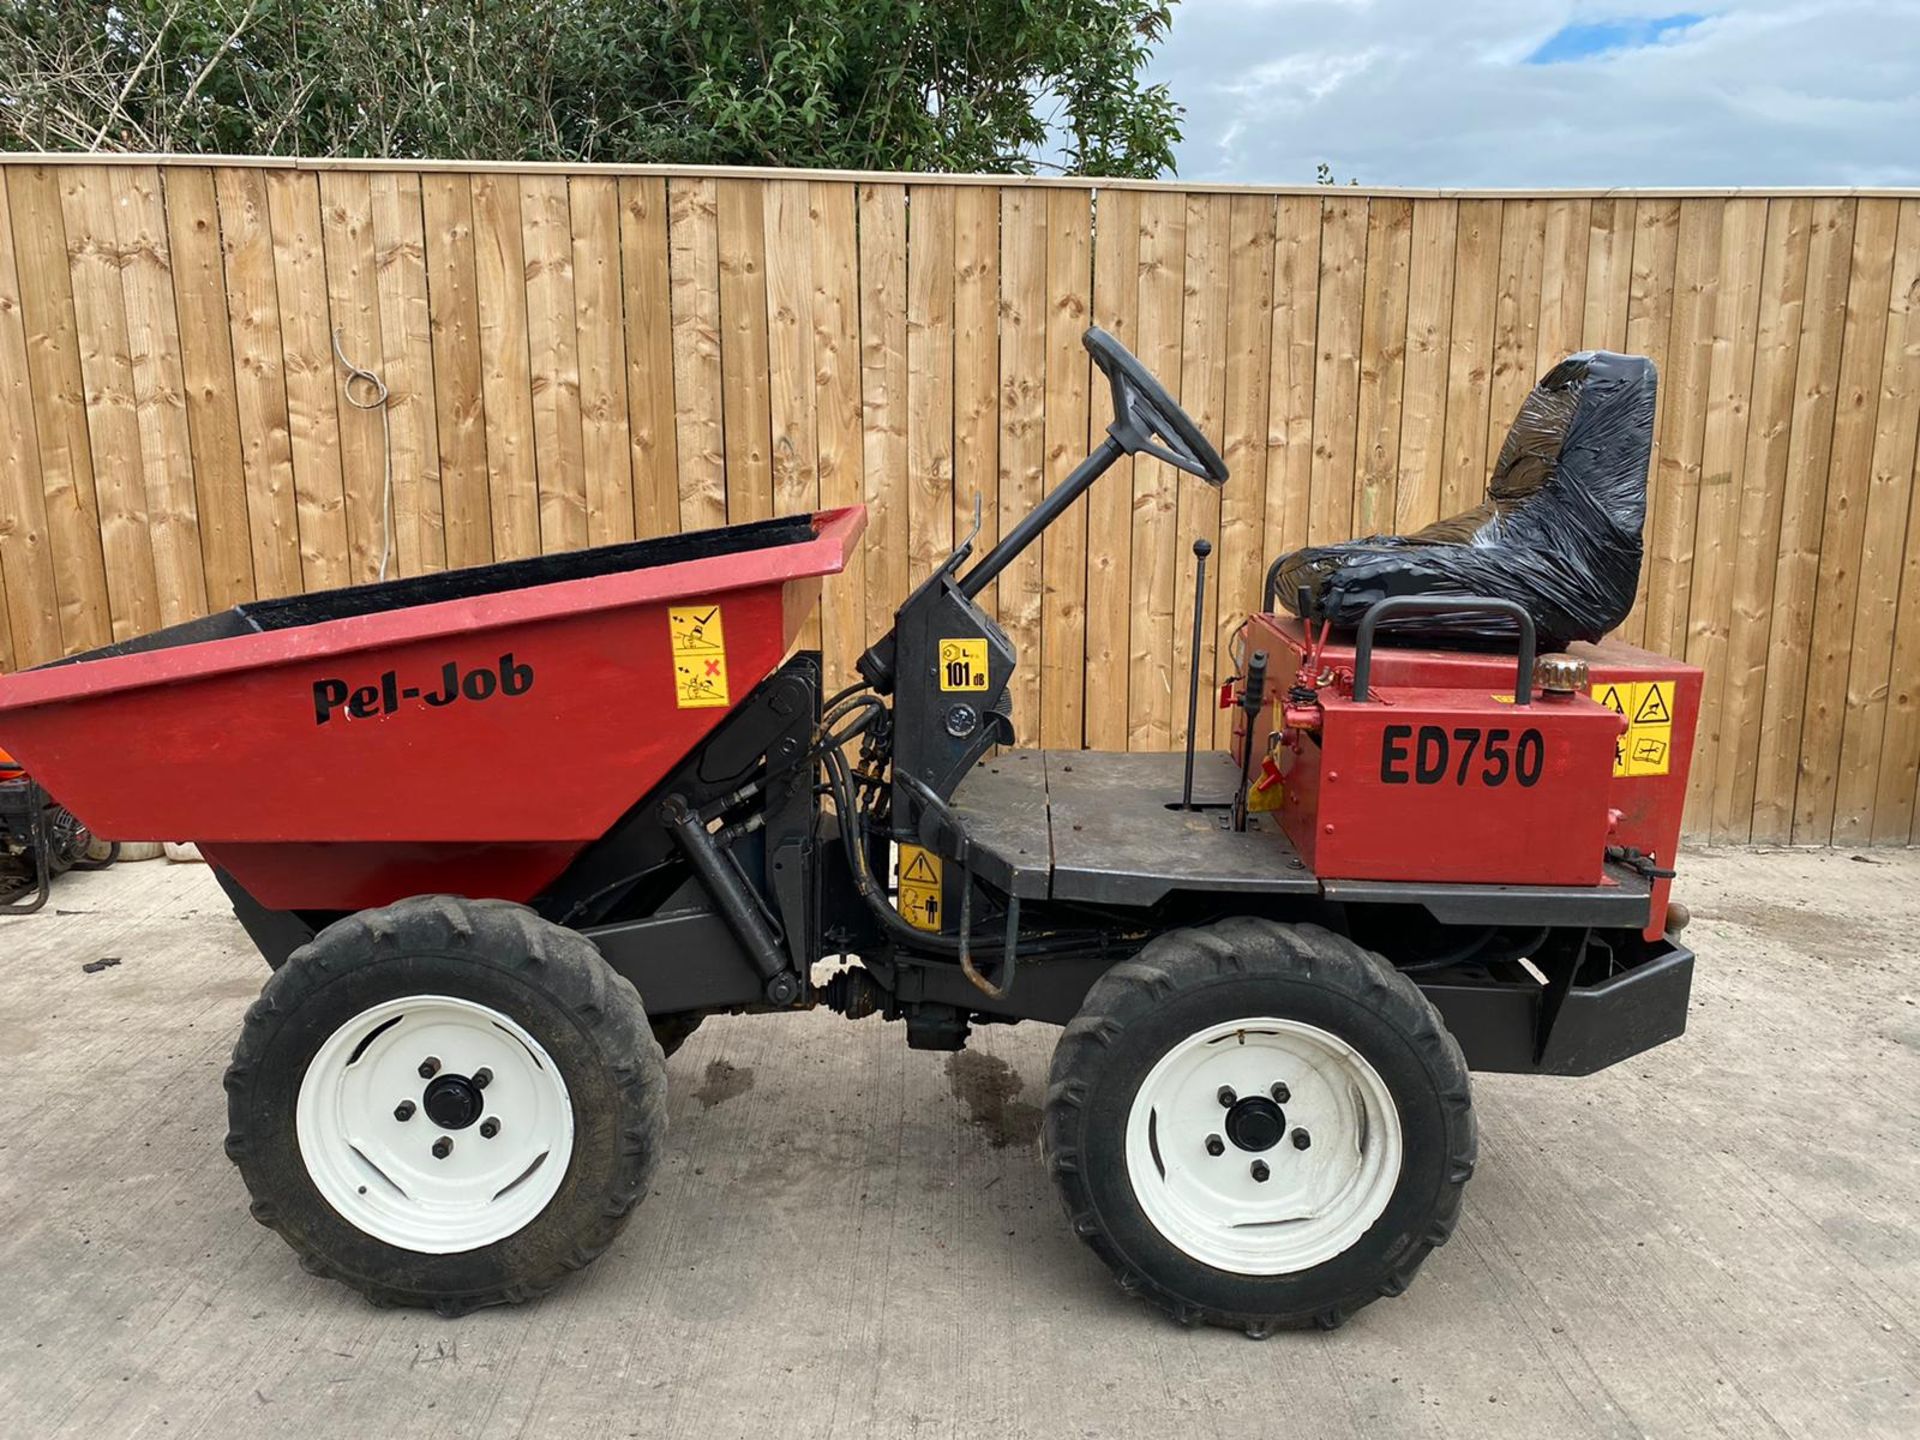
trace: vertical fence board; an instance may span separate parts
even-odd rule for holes
[[[394,564],[398,573],[410,575],[445,569],[447,562],[439,449],[436,428],[430,303],[421,177],[399,172],[374,174],[371,181],[376,275],[391,444],[394,520]]]
[[[864,471],[855,186],[838,182],[808,182],[811,238],[813,352],[815,373],[817,463],[822,507],[836,508],[858,504],[864,493]],[[824,589],[823,637],[828,691],[837,691],[848,680],[851,665],[866,643],[865,576],[867,548],[863,543],[850,558],[844,573],[827,579]]]
[[[575,312],[571,318],[575,333],[588,544],[618,543],[633,538],[635,515],[622,307],[620,205],[617,182],[609,177],[581,176],[570,181],[569,197]]]
[[[1880,390],[1863,524],[1856,611],[1847,652],[1850,657],[1832,836],[1835,844],[1865,843],[1875,838],[1878,779],[1893,683],[1893,646],[1913,486],[1917,433],[1920,429],[1920,201],[1901,202],[1893,254],[1888,321],[1879,378]]]
[[[669,533],[679,528],[678,459],[675,413],[676,375],[668,253],[667,184],[658,177],[622,177],[619,183],[621,264],[634,534],[643,538]]]
[[[1119,460],[1089,493],[1086,580],[1086,744],[1097,749],[1127,749],[1129,744],[1131,635],[1135,597],[1132,582],[1133,458]],[[1142,198],[1138,191],[1102,191],[1097,201],[1091,320],[1131,349],[1138,347]],[[1114,418],[1110,388],[1097,372],[1091,379],[1089,439],[1099,441]]]
[[[1503,206],[1499,201],[1471,200],[1461,202],[1455,241],[1454,299],[1446,407],[1445,448],[1439,516],[1452,516],[1478,503],[1485,492],[1490,463],[1488,444],[1496,309],[1498,301]]]
[[[1653,442],[1649,460],[1650,487],[1660,474],[1662,421],[1669,410],[1667,352],[1672,323],[1675,268],[1680,217],[1679,200],[1644,200],[1637,204],[1627,318],[1627,352],[1652,358],[1662,378],[1656,399]],[[1635,604],[1619,631],[1623,638],[1638,644],[1645,634],[1645,609],[1650,567],[1644,558],[1637,583]],[[1645,526],[1650,548],[1655,509],[1653,493],[1649,493]]]
[[[429,292],[433,313],[430,329],[446,563],[453,568],[485,563],[493,558],[493,535],[477,256],[471,188],[465,175],[423,177],[422,196]]]
[[[190,445],[188,459],[208,607],[217,610],[254,598],[252,555],[246,521],[246,492],[225,291],[220,224],[212,171],[197,168],[172,170],[165,175],[166,218],[178,323],[179,358]]]
[[[6,171],[28,368],[63,648],[70,653],[106,644],[114,637],[95,486],[76,320],[58,173],[44,166],[22,166]]]
[[[1775,562],[1774,597],[1756,769],[1751,838],[1760,843],[1780,843],[1790,839],[1799,766],[1808,659],[1821,546],[1826,484],[1831,455],[1856,206],[1852,199],[1818,201],[1814,204],[1780,529]]]
[[[1445,434],[1458,208],[1455,201],[1429,200],[1416,202],[1413,212],[1401,426],[1392,529],[1397,533],[1413,532],[1440,518],[1445,456]]]
[[[1045,466],[1044,406],[1047,351],[1046,303],[1047,219],[1044,192],[1009,186],[1002,191],[999,485],[1000,528],[1003,533],[1040,502]],[[1044,664],[1041,627],[1041,557],[1034,546],[1011,562],[998,578],[999,621],[1021,658],[1009,689],[1018,744],[1034,744],[1040,733],[1040,678]]]
[[[674,405],[679,485],[679,529],[696,530],[724,524],[727,517],[722,399],[723,393],[716,184],[710,179],[675,179],[668,184],[669,247]]]
[[[303,588],[289,412],[272,233],[264,179],[259,171],[225,167],[215,172],[215,192],[220,218],[230,343],[235,359],[234,387],[246,497],[246,515],[256,596],[267,599],[299,593]]]
[[[1267,490],[1263,554],[1271,559],[1307,543],[1313,465],[1313,429],[1321,223],[1321,204],[1313,197],[1285,196],[1278,199],[1275,216],[1274,296],[1269,373]]]
[[[1183,537],[1178,535],[1176,473],[1162,461],[1143,456],[1135,460],[1131,570],[1133,599],[1128,646],[1128,749],[1157,750],[1171,746],[1173,715],[1184,689],[1173,675],[1173,633]],[[1154,374],[1168,378],[1179,373],[1184,322],[1186,206],[1178,194],[1159,192],[1142,196],[1138,249],[1138,358]]]
[[[1186,208],[1186,255],[1179,401],[1206,435],[1220,436],[1225,403],[1225,374],[1232,197],[1222,194],[1190,197]],[[1181,472],[1172,477],[1178,496],[1176,507],[1179,577],[1174,599],[1173,678],[1178,698],[1173,711],[1172,743],[1184,746],[1188,731],[1184,699],[1193,667],[1197,662],[1203,696],[1226,672],[1224,658],[1214,654],[1221,575],[1219,556],[1220,491],[1205,481]],[[1190,546],[1201,538],[1214,547],[1199,627],[1202,650],[1196,662],[1193,650],[1196,561]],[[1203,745],[1211,732],[1213,712],[1204,698],[1195,726]]]
[[[161,178],[157,167],[116,167],[112,173],[128,340],[157,592],[163,624],[178,623],[206,613],[206,588],[192,473],[192,459],[180,358],[180,340]]]
[[[35,419],[22,294],[5,179],[0,176],[0,574],[11,664],[25,666],[59,658],[63,650],[59,606],[46,522],[46,497],[40,481],[39,441]]]
[[[1367,201],[1340,195],[1323,202],[1320,249],[1319,306],[1313,422],[1313,459],[1307,539],[1315,545],[1354,535],[1351,480],[1355,470],[1360,359],[1367,238]]]
[[[1500,279],[1496,294],[1489,392],[1487,459],[1489,468],[1498,456],[1519,409],[1537,382],[1538,336],[1546,237],[1547,206],[1543,201],[1505,201],[1501,220]]]
[[[520,182],[524,290],[533,444],[541,553],[555,553],[586,545],[589,529],[578,357],[577,303],[572,252],[570,198],[564,176],[525,176]]]
[[[955,217],[953,530],[957,540],[973,529],[978,516],[979,530],[974,542],[976,556],[986,554],[998,538],[999,250],[999,195],[985,186],[964,188],[957,193]],[[977,599],[990,615],[997,610],[997,587],[991,586]]]
[[[1635,202],[1631,197],[1592,202],[1589,220],[1584,314],[1579,337],[1581,348],[1621,351],[1625,348],[1632,266]]]
[[[808,188],[806,182],[797,180],[768,185],[764,210],[769,371],[770,448],[774,514],[805,514],[821,507],[815,428],[813,290]],[[821,643],[821,622],[817,611],[807,616],[801,644],[816,649]]]
[[[1356,534],[1369,535],[1391,531],[1396,513],[1411,257],[1412,201],[1378,197],[1368,204],[1366,266],[1363,297],[1353,525]]]
[[[62,172],[61,194],[91,453],[102,458],[94,478],[115,640],[130,638],[163,625],[140,463],[141,443],[110,171],[78,167]]]
[[[718,182],[717,205],[723,411],[727,516],[730,522],[770,518],[773,512],[773,477],[771,437],[764,207],[760,182],[726,179]]]
[[[1539,324],[1534,368],[1537,376],[1545,373],[1567,356],[1580,349],[1586,309],[1587,264],[1591,247],[1591,208],[1588,200],[1567,198],[1550,201],[1546,207],[1545,237]]]
[[[905,597],[909,587],[909,503],[904,481],[907,474],[907,244],[904,184],[865,183],[858,190],[861,378],[865,499],[869,514],[866,611],[869,626],[878,631]]]
[[[1091,361],[1082,343],[1091,308],[1091,191],[1059,189],[1047,191],[1046,347],[1046,389],[1044,422],[1044,487],[1048,492],[1062,483],[1087,454]],[[1042,648],[1051,682],[1041,685],[1041,740],[1049,747],[1077,748],[1083,744],[1088,499],[1083,494],[1042,535]]]
[[[1862,546],[1874,452],[1899,203],[1889,199],[1863,199],[1858,203],[1844,316],[1845,325],[1821,538],[1791,839],[1798,844],[1830,844],[1832,834]]]
[[[1658,459],[1650,475],[1650,545],[1646,559],[1648,595],[1643,643],[1662,654],[1683,651],[1692,580],[1695,526],[1718,303],[1723,208],[1719,203],[1690,200],[1682,203],[1677,249],[1669,363],[1662,376],[1668,393]]]
[[[1707,833],[1716,841],[1745,842],[1751,830],[1757,753],[1774,595],[1774,563],[1779,545],[1807,269],[1811,202],[1805,199],[1778,199],[1769,203],[1758,311],[1751,410],[1744,460],[1736,481],[1738,492],[1736,533],[1722,542],[1738,544],[1729,632],[1722,664],[1720,738],[1715,757],[1713,817]]]
[[[1749,198],[1725,206],[1694,535],[1693,578],[1684,641],[1686,659],[1702,668],[1704,677],[1688,791],[1689,824],[1699,831],[1711,829],[1715,755],[1722,738],[1725,661],[1730,641],[1738,543],[1738,479],[1744,468],[1757,344],[1758,309],[1765,245],[1767,201]]]
[[[1228,645],[1248,614],[1260,608],[1260,592],[1267,560],[1263,547],[1267,482],[1269,387],[1272,359],[1274,223],[1275,206],[1268,196],[1234,196],[1231,203],[1225,381],[1222,423],[1215,439],[1232,476],[1220,495],[1220,533],[1215,650],[1222,672],[1233,667]],[[1213,745],[1224,748],[1230,741],[1232,715],[1215,707],[1213,711]],[[1278,678],[1280,660],[1272,656]]]
[[[1916,800],[1920,800],[1920,456],[1916,456],[1901,562],[1890,582],[1898,588],[1892,620],[1892,643],[1880,754],[1876,757],[1862,754],[1857,763],[1875,766],[1875,792],[1869,838],[1876,843],[1920,842],[1920,831],[1915,826]],[[1897,301],[1908,338],[1900,373],[1907,383],[1907,407],[1917,404],[1913,392],[1920,382],[1911,369],[1920,357],[1913,332],[1920,319],[1920,286],[1910,281],[1911,269],[1896,271],[1895,286],[1906,285]],[[1903,224],[1909,223],[1905,211],[1915,203],[1910,201],[1903,208]]]
[[[476,292],[487,449],[488,494],[494,559],[531,557],[541,552],[541,522],[526,284],[527,267],[520,184],[512,175],[476,174],[471,180]]]
[[[950,186],[916,185],[910,190],[908,211],[907,348],[907,491],[910,583],[918,586],[950,553],[953,538],[954,312],[956,193]]]
[[[353,584],[375,580],[384,553],[390,561],[393,540],[386,496],[385,420],[372,383],[354,379],[341,360],[378,374],[384,349],[377,286],[370,175],[348,171],[324,171],[319,177],[330,320],[328,373],[333,382],[349,549],[349,571]]]
[[[352,575],[335,385],[335,372],[320,198],[315,174],[275,171],[266,176],[277,290],[303,584],[307,590],[330,588],[350,583]]]

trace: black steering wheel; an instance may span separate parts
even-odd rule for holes
[[[1230,474],[1217,449],[1156,378],[1115,337],[1095,325],[1083,335],[1083,344],[1111,385],[1114,417],[1108,433],[1129,453],[1145,453],[1216,486],[1223,486]]]

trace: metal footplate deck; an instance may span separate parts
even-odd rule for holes
[[[1314,895],[1320,889],[1287,838],[1267,816],[1254,815],[1245,833],[1232,832],[1225,821],[1239,770],[1223,751],[1195,755],[1194,810],[1179,809],[1185,757],[1181,754],[1011,750],[981,762],[958,788],[952,803],[972,842],[974,868],[983,880],[1024,899],[1049,899],[1146,907],[1175,892]]]
[[[1252,814],[1247,832],[1234,833],[1225,819],[1239,770],[1224,751],[1195,755],[1194,810],[1179,809],[1184,760],[1180,753],[1117,753],[1013,749],[981,762],[957,789],[951,804],[971,839],[973,868],[985,882],[1024,900],[1054,899],[1147,908],[1175,892],[1320,896],[1349,904],[1421,905],[1442,924],[1568,924],[1639,929],[1648,922],[1650,883],[1631,868],[1608,862],[1603,884],[1586,887],[1341,880],[1314,876],[1271,816]]]

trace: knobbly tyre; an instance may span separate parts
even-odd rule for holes
[[[1422,649],[1377,642],[1376,627],[1429,602],[1390,598],[1351,631],[1265,609],[1235,639],[1234,749],[1165,755],[1015,750],[1008,692],[1016,651],[978,603],[982,591],[1123,454],[1147,454],[1218,486],[1228,469],[1189,417],[1121,345],[1096,328],[1085,336],[1118,416],[1097,450],[977,563],[967,542],[909,596],[857,665],[858,683],[825,697],[819,656],[793,648],[824,575],[840,570],[865,521],[846,509],[252,604],[0,680],[0,739],[100,834],[192,836],[273,972],[246,1017],[228,1073],[229,1139],[258,1220],[281,1234],[307,1267],[384,1302],[462,1311],[538,1296],[606,1250],[648,1188],[666,1127],[664,1058],[709,1014],[814,1008],[901,1022],[910,1047],[952,1051],[979,1025],[1037,1019],[1063,1026],[1046,1093],[1043,1154],[1074,1228],[1127,1287],[1179,1318],[1246,1329],[1335,1324],[1379,1296],[1397,1294],[1454,1227],[1477,1152],[1469,1070],[1584,1075],[1681,1033],[1693,966],[1667,895],[1698,696],[1697,671],[1619,644],[1575,645],[1535,661],[1532,623],[1510,600],[1448,602],[1515,616],[1516,645]],[[1673,761],[1636,769],[1624,745],[1651,696]]]

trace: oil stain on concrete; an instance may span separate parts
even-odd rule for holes
[[[996,1056],[971,1050],[953,1053],[945,1063],[950,1089],[967,1109],[969,1121],[984,1132],[992,1148],[1031,1144],[1039,1137],[1042,1115],[1039,1107],[1016,1098],[1023,1090],[1023,1081],[1008,1063]]]
[[[746,1093],[753,1088],[754,1076],[752,1068],[736,1066],[723,1059],[713,1059],[706,1067],[701,1085],[694,1093],[695,1098],[706,1111]]]

